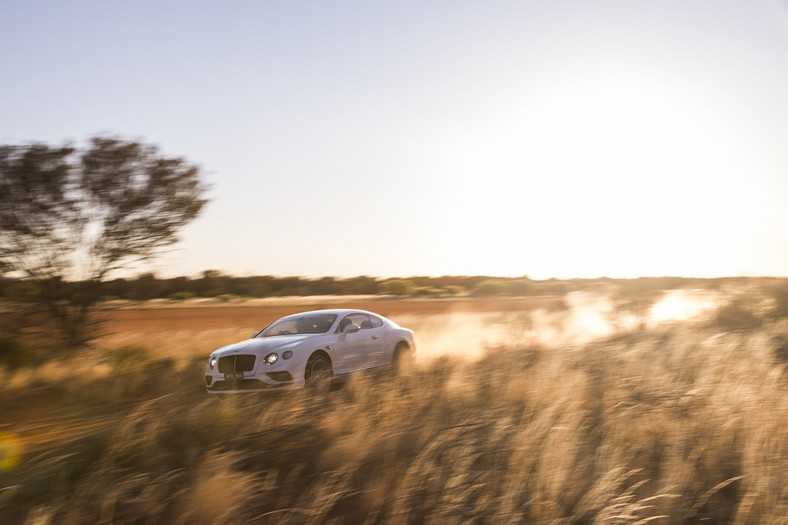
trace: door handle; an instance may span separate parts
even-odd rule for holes
[[[372,337],[373,341],[374,339],[378,339],[378,336],[377,335],[373,335]]]

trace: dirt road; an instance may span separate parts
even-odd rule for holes
[[[327,303],[323,301],[318,304],[282,304],[238,306],[204,306],[193,308],[185,306],[117,310],[104,312],[107,322],[104,327],[111,333],[154,332],[180,330],[201,330],[235,328],[246,328],[257,331],[282,316],[314,309],[337,308],[354,308],[372,311],[387,317],[395,317],[403,315],[430,315],[459,312],[502,312],[546,308],[557,300],[553,297],[500,298],[483,298],[448,300],[388,300],[343,302],[339,296],[335,302]]]

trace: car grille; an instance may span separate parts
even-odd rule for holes
[[[218,361],[218,368],[219,372],[224,373],[247,372],[253,370],[255,358],[255,355],[232,355],[221,357]]]

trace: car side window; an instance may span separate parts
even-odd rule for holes
[[[369,315],[365,314],[356,314],[352,317],[355,318],[353,322],[359,326],[361,330],[371,329],[372,325],[369,318]]]
[[[368,329],[373,327],[370,320],[370,316],[363,314],[349,314],[341,321],[337,329],[337,333],[342,333],[347,325],[351,324],[355,324],[360,327],[361,330]]]
[[[344,331],[345,327],[351,324],[355,324],[360,326],[360,321],[357,314],[350,314],[343,318],[338,327],[337,332],[340,333]]]
[[[383,326],[383,321],[379,318],[373,315],[370,315],[369,318],[371,326],[371,328],[378,328],[382,326]]]

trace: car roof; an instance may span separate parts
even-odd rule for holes
[[[319,310],[315,310],[300,312],[288,316],[286,317],[317,313],[324,314],[335,314],[341,316],[353,313],[358,313],[369,314],[374,315],[378,317],[384,317],[378,314],[364,310],[356,309],[323,309]]]

